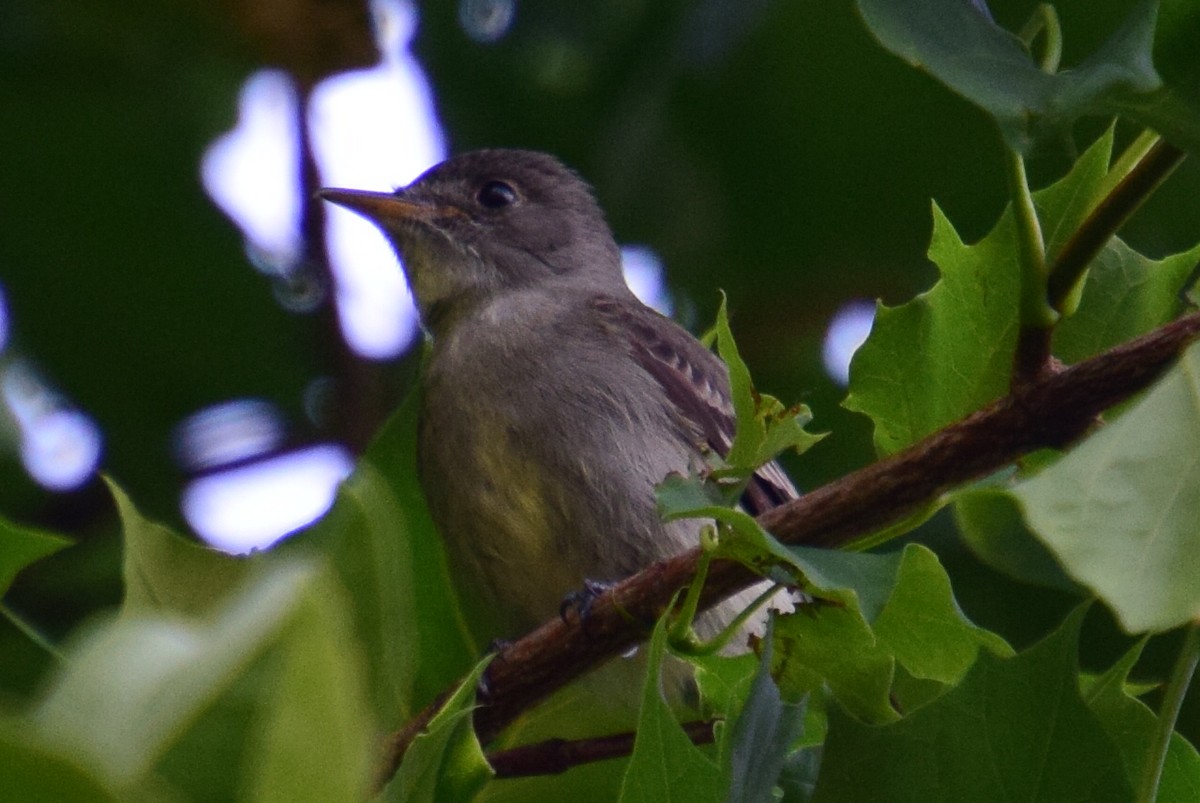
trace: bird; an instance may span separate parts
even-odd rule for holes
[[[429,346],[422,372],[417,450],[419,480],[434,523],[443,540],[457,588],[491,618],[492,639],[514,638],[558,614],[565,598],[592,582],[613,582],[697,544],[701,522],[661,520],[654,490],[669,474],[703,471],[708,455],[727,453],[734,435],[734,417],[725,363],[682,327],[639,301],[624,281],[620,250],[590,184],[552,155],[530,150],[485,149],[452,156],[393,193],[326,187],[317,196],[372,220],[391,243],[406,275]],[[747,485],[740,504],[753,515],[797,496],[796,488],[774,461],[760,468]],[[746,591],[700,617],[697,631],[715,633],[755,596]]]

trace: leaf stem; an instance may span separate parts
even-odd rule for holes
[[[1013,149],[1006,149],[1006,161],[1022,276],[1021,322],[1023,327],[1050,328],[1056,323],[1058,316],[1054,309],[1047,303],[1045,294],[1047,274],[1046,257],[1043,233],[1037,215],[1022,156]]]
[[[1153,803],[1156,798],[1169,746],[1185,695],[1200,659],[1200,622],[1194,622],[1189,627],[1165,693],[1158,719],[1152,747],[1147,754],[1137,798],[1138,803]]]
[[[1039,62],[1039,67],[1044,73],[1053,74],[1057,72],[1061,59],[1063,39],[1061,25],[1055,8],[1047,3],[1040,3],[1021,30],[1019,36],[1032,53],[1032,46],[1039,34],[1044,34],[1045,49]]]
[[[63,656],[59,648],[55,645],[42,633],[31,624],[5,604],[0,603],[0,615],[9,621],[32,642],[56,660],[63,661]]]

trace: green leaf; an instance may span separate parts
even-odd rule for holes
[[[1000,637],[969,622],[954,600],[949,578],[934,553],[921,545],[911,544],[905,548],[893,591],[885,607],[873,624],[878,639],[914,677],[948,683],[956,683],[974,662],[981,646],[998,655],[1011,654],[1011,649]]]
[[[53,801],[57,803],[114,803],[122,799],[76,762],[63,757],[32,738],[27,724],[9,719],[0,721],[0,775],[3,779],[4,796],[13,801]]]
[[[1200,346],[1192,345],[1177,364],[1129,411],[1093,434],[1050,468],[1015,489],[1031,528],[1045,542],[1071,576],[1088,587],[1109,605],[1128,632],[1165,631],[1200,616],[1200,527],[1200,464],[1193,444],[1200,442]]]
[[[425,731],[413,741],[391,785],[397,791],[398,799],[411,803],[466,803],[480,792],[492,774],[473,728],[473,714],[476,689],[491,656],[478,663],[431,720]]]
[[[1152,65],[1151,54],[1157,3],[1142,2],[1103,46],[1081,64],[1057,74],[1047,74],[1032,59],[1018,38],[995,24],[977,4],[963,0],[858,0],[858,9],[871,32],[886,49],[925,71],[993,117],[1009,146],[1021,153],[1029,151],[1037,139],[1062,135],[1079,116],[1100,112],[1115,99],[1156,90],[1162,83]]]
[[[899,722],[883,726],[866,726],[836,709],[830,711],[830,728],[814,802],[852,800],[1008,803],[1012,801],[1128,801],[1132,795],[1114,745],[1079,695],[1077,684],[1078,631],[1084,614],[1080,609],[1056,633],[1016,658],[1000,659],[985,651],[958,686]]]
[[[1132,787],[1140,782],[1147,753],[1154,741],[1157,715],[1127,690],[1128,676],[1140,656],[1146,640],[1142,639],[1105,673],[1086,685],[1083,690],[1084,698],[1120,751],[1126,775]],[[1158,801],[1184,801],[1194,799],[1200,784],[1200,753],[1177,732],[1172,734],[1160,783]]]
[[[938,207],[934,206],[934,232],[928,255],[940,268],[942,278],[932,289],[898,308],[879,305],[871,334],[851,362],[851,390],[843,405],[873,418],[875,446],[881,454],[891,454],[1002,395],[1006,390],[1016,337],[1019,270],[1011,214],[1007,213],[983,240],[972,246],[964,245]]]
[[[1200,67],[1195,56],[1195,43],[1200,40],[1200,8],[1191,0],[1160,0],[1154,47],[1154,64],[1166,85],[1146,95],[1141,93],[1114,98],[1110,104],[1112,109],[1159,132],[1176,144],[1194,151],[1200,148],[1200,79]]]
[[[123,490],[111,479],[105,478],[121,518],[124,549],[122,572],[125,590],[122,613],[131,616],[156,612],[198,615],[207,612],[243,580],[251,561],[230,556],[199,544],[162,525],[144,518]]]
[[[803,732],[805,703],[785,703],[769,671],[771,664],[770,646],[771,642],[769,632],[758,672],[754,676],[749,695],[739,714],[730,727],[730,749],[728,754],[730,782],[726,803],[753,803],[772,800],[776,782],[795,741]]]
[[[718,766],[691,742],[676,720],[663,696],[662,685],[662,670],[667,638],[666,619],[659,619],[647,648],[647,667],[634,749],[627,768],[619,799],[623,803],[669,803],[673,801],[718,801],[725,783]]]
[[[689,656],[689,662],[695,666],[695,680],[704,707],[703,712],[706,718],[732,718],[743,704],[760,666],[757,656],[749,653],[735,656],[729,656],[718,654]]]
[[[360,645],[356,642],[348,613],[347,596],[330,575],[317,575],[298,603],[268,660],[253,730],[245,752],[247,760],[246,799],[261,802],[274,801],[367,800],[378,751],[377,730],[367,706],[367,677]]]
[[[891,454],[996,399],[1007,392],[1017,334],[1020,272],[1011,209],[1007,210],[990,233],[975,245],[965,245],[935,204],[933,234],[928,255],[942,274],[935,286],[912,301],[892,309],[881,304],[870,336],[851,363],[851,391],[843,406],[868,415],[875,424],[875,446],[881,454]],[[1103,190],[1111,147],[1111,132],[1092,145],[1064,179],[1034,195],[1042,226],[1053,249],[1066,239]]]
[[[843,605],[819,602],[805,604],[794,614],[778,618],[774,628],[774,665],[772,669],[786,700],[795,701],[824,685],[828,686],[838,701],[857,718],[869,722],[889,722],[897,718],[889,698],[894,672],[894,657],[878,640],[853,602]]]
[[[996,654],[1007,655],[1012,651],[1000,637],[970,623],[954,601],[948,577],[934,554],[921,545],[909,544],[901,553],[884,556],[805,549],[797,551],[797,560],[816,602],[801,606],[795,615],[782,617],[776,627],[778,678],[787,698],[793,700],[825,683],[848,712],[865,721],[884,722],[897,718],[890,697],[894,690],[897,666],[903,667],[910,678],[947,684],[958,681],[975,660],[981,646]]]
[[[148,783],[165,753],[186,738],[205,712],[232,703],[228,695],[256,675],[249,717],[260,722],[254,751],[246,754],[252,778],[276,782],[281,772],[292,772],[287,789],[306,787],[322,794],[308,799],[351,799],[365,793],[374,732],[361,691],[361,657],[341,624],[340,597],[312,566],[283,560],[251,581],[231,600],[203,621],[147,612],[126,615],[94,628],[71,653],[65,668],[29,716],[30,726],[48,745],[88,767],[116,789],[132,790]],[[237,768],[224,767],[224,775],[237,775]],[[259,799],[272,797],[259,787]]]
[[[330,512],[310,528],[281,545],[281,551],[328,556],[350,596],[355,627],[369,657],[373,708],[387,727],[398,727],[413,713],[469,670],[479,652],[470,625],[474,622],[477,631],[486,632],[485,614],[467,610],[453,588],[439,537],[431,521],[416,476],[417,397],[413,396],[389,420],[341,488]]]
[[[1016,501],[1008,490],[1000,488],[973,488],[954,494],[954,509],[955,521],[962,538],[978,558],[993,568],[1023,582],[1069,591],[1078,591],[1078,587],[1064,572],[1060,565],[1044,544],[1029,531]]]
[[[775,398],[756,391],[746,365],[740,355],[729,325],[726,299],[723,294],[714,327],[719,355],[728,368],[732,403],[736,419],[735,436],[725,460],[740,476],[747,477],[755,470],[787,449],[803,452],[822,439],[825,435],[808,433],[803,427],[813,419],[810,410],[803,404],[788,408]]]
[[[883,609],[895,586],[902,558],[902,552],[878,553],[857,553],[798,546],[789,548],[812,588],[822,594],[843,600],[847,598],[838,593],[837,589],[849,589],[853,591],[854,604],[859,607],[868,622],[873,622]]]
[[[18,525],[0,516],[0,598],[7,591],[18,572],[25,567],[72,544],[72,540],[60,535]]]
[[[1173,319],[1180,309],[1180,295],[1200,260],[1200,247],[1158,261],[1142,256],[1115,237],[1093,262],[1088,272],[1079,309],[1057,327],[1054,336],[1054,353],[1068,363],[1077,362],[1142,334]]]

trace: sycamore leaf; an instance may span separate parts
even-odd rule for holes
[[[959,685],[900,721],[884,726],[864,725],[834,707],[830,712],[830,729],[814,802],[852,800],[1008,803],[1015,800],[1060,803],[1064,801],[1128,801],[1132,794],[1114,744],[1081,698],[1077,686],[1078,631],[1084,614],[1080,609],[1056,633],[1015,658],[1003,659],[984,651]]]
[[[1200,345],[1191,345],[1179,362],[1121,417],[1098,430],[1051,467],[1015,488],[1028,522],[1073,578],[1092,589],[1116,614],[1122,625],[1132,633],[1166,630],[1200,617],[1200,527],[1200,459],[1194,445],[1200,441]]]

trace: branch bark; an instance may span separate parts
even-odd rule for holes
[[[1200,313],[1191,313],[1146,335],[1056,373],[1045,375],[896,454],[843,477],[757,518],[781,542],[835,548],[904,518],[951,488],[990,474],[1039,447],[1063,447],[1082,436],[1098,414],[1149,386],[1200,332]],[[675,591],[692,581],[700,554],[698,548],[653,565],[615,585],[595,600],[589,611],[586,633],[577,620],[554,619],[504,648],[490,664],[486,678],[488,693],[475,714],[475,728],[485,745],[522,712],[582,674],[644,639]],[[714,560],[702,596],[702,607],[708,607],[760,579],[740,564]],[[412,740],[425,728],[438,706],[433,703],[390,738],[380,781],[392,777]]]

